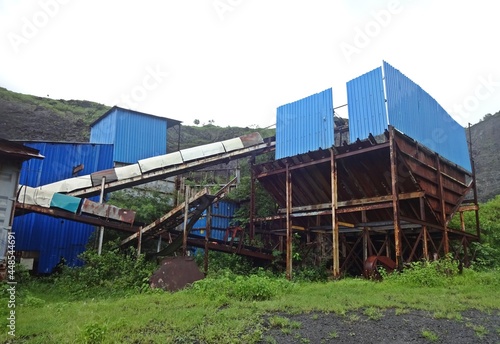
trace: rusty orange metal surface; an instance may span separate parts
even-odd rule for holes
[[[87,199],[84,199],[81,209],[81,212],[94,215],[100,217],[104,218],[132,224],[134,223],[136,212],[132,210],[127,210],[119,208],[115,206],[102,203],[102,204],[91,201]]]

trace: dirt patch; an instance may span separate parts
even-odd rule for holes
[[[495,311],[490,314],[478,311],[468,311],[454,317],[455,319],[440,319],[428,312],[412,310],[402,314],[393,310],[378,310],[369,309],[341,315],[330,313],[312,313],[295,315],[277,314],[268,316],[265,324],[270,330],[265,333],[265,340],[261,343],[361,343],[365,344],[374,343],[404,343],[423,344],[434,343],[447,344],[500,343],[500,311]]]

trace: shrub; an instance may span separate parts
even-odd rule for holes
[[[269,276],[270,275],[261,269],[258,273],[245,276],[237,275],[227,270],[221,273],[196,282],[192,285],[192,290],[202,294],[212,300],[221,300],[258,301],[269,300],[277,296],[285,290],[291,288],[292,284],[286,280]]]
[[[457,275],[459,271],[458,266],[458,262],[452,259],[450,255],[436,261],[419,261],[408,264],[402,272],[396,272],[392,274],[387,274],[385,277],[386,280],[399,282],[407,285],[431,287],[445,286],[448,283],[447,278]]]

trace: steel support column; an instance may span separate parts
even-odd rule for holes
[[[255,163],[255,159],[253,156],[249,159],[251,176],[250,179],[250,201],[249,220],[250,238],[250,242],[253,242],[255,233],[255,224],[254,220],[255,216],[255,177],[256,179],[255,173],[253,169],[253,167]]]
[[[449,241],[447,224],[446,213],[446,207],[444,191],[443,182],[443,177],[441,167],[440,158],[438,154],[435,155],[437,165],[438,181],[439,194],[441,209],[441,217],[443,233],[443,238],[444,252],[446,256],[449,252]]]
[[[102,251],[103,240],[104,232],[104,226],[101,226],[99,232],[98,251],[98,255],[101,255]],[[101,186],[99,202],[101,205],[104,201],[105,185],[106,177],[102,175]]]
[[[428,233],[427,235],[428,230],[426,225],[422,225],[422,243],[423,255],[424,259],[429,260],[428,247]],[[426,220],[425,205],[423,196],[419,199],[420,213],[420,220],[424,222],[425,224]]]
[[[287,161],[286,166],[286,226],[286,276],[289,281],[292,277],[292,235],[293,237],[292,228],[291,214],[292,204],[292,178],[291,173],[289,170],[289,165]]]
[[[184,212],[183,233],[183,242],[182,246],[183,256],[186,256],[187,252],[187,245],[188,227],[188,223],[189,205],[190,191],[190,187],[187,185],[185,185],[185,196],[184,194],[185,202]]]
[[[401,269],[403,265],[401,239],[400,211],[399,209],[398,184],[397,153],[397,149],[394,137],[394,128],[389,126],[390,153],[391,175],[392,204],[393,210],[394,231],[395,249],[396,263],[399,269]]]
[[[472,152],[473,152],[472,142],[471,129],[471,125],[469,122],[469,150],[470,158],[472,173],[473,189],[474,205],[478,206],[478,196],[476,178],[475,162],[474,161]],[[478,238],[479,241],[480,238],[480,226],[479,211],[479,207],[476,207],[475,211],[476,229],[476,234]]]
[[[209,242],[211,230],[211,220],[212,216],[211,207],[210,205],[206,210],[206,220],[205,237],[204,258],[204,271],[205,275],[208,274],[209,254]]]
[[[339,244],[339,232],[338,221],[336,212],[337,206],[337,173],[336,166],[335,153],[333,149],[330,149],[331,157],[330,156],[331,172],[331,196],[332,202],[331,206],[332,212],[332,247],[333,263],[332,272],[334,277],[338,277],[340,274]]]

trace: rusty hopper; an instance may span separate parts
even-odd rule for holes
[[[192,257],[168,257],[162,261],[159,268],[150,278],[150,284],[151,288],[159,288],[173,292],[182,289],[188,285],[204,278],[204,274],[199,269]]]

